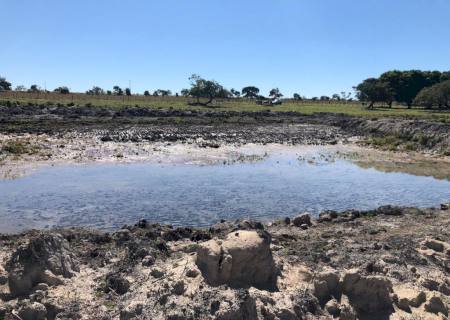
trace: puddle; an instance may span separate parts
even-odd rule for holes
[[[43,168],[29,175],[11,180],[0,180],[0,232],[15,232],[32,228],[50,228],[58,226],[86,226],[104,229],[112,229],[135,222],[141,218],[177,226],[208,226],[222,219],[252,218],[266,221],[281,217],[290,216],[306,211],[316,214],[324,210],[369,209],[388,204],[424,207],[434,206],[450,200],[450,180],[397,172],[385,172],[370,168],[364,168],[331,152],[320,152],[310,147],[306,152],[299,154],[295,149],[279,150],[243,161],[221,162],[213,165],[144,163],[69,165]]]

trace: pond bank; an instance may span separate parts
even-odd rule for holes
[[[208,229],[175,228],[142,220],[113,233],[81,229],[65,229],[43,232],[36,231],[0,237],[0,315],[5,319],[45,319],[255,319],[446,319],[450,304],[449,258],[450,250],[450,217],[449,204],[440,208],[426,209],[394,207],[384,207],[369,211],[322,212],[319,219],[302,216],[288,218],[268,224],[251,221],[224,221]],[[224,264],[236,271],[230,274],[214,271],[215,246],[222,246],[228,260]],[[248,268],[239,260],[250,258]],[[257,266],[252,267],[252,261],[259,261]],[[240,247],[239,255],[234,247]]]

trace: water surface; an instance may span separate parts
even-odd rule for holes
[[[306,161],[299,161],[297,154],[281,152],[254,163],[240,163],[229,165],[167,165],[146,163],[61,166],[43,169],[33,174],[13,180],[0,180],[0,232],[13,232],[33,228],[48,228],[58,226],[88,226],[111,230],[135,222],[141,218],[175,225],[208,226],[221,219],[252,218],[263,220],[272,220],[279,217],[293,216],[305,210],[316,214],[325,209],[341,210],[348,209],[369,209],[388,204],[425,207],[434,206],[450,200],[450,184],[448,180],[393,172],[387,173],[368,168],[362,168],[349,161],[340,159],[329,162],[310,163]]]

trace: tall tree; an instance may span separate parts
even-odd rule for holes
[[[11,89],[11,83],[6,80],[5,78],[0,76],[0,91],[10,91]]]
[[[227,92],[222,85],[213,80],[207,80],[202,78],[198,75],[193,74],[189,79],[191,83],[190,95],[198,99],[197,100],[196,104],[206,106],[210,104],[214,99],[218,98],[222,98],[226,96]],[[200,102],[200,98],[204,98],[209,99],[204,103]]]
[[[116,85],[116,86],[113,87],[113,91],[114,95],[122,96],[123,95],[123,91],[121,87],[120,89],[120,87]]]
[[[270,89],[269,96],[275,99],[281,98],[283,95],[278,88],[275,88],[271,90]]]
[[[242,95],[246,98],[257,98],[259,94],[260,90],[256,87],[252,86],[247,86],[242,89]]]
[[[376,102],[383,102],[389,104],[387,105],[392,105],[392,103],[394,96],[391,89],[388,84],[377,79],[373,78],[370,78],[365,80],[360,84],[356,87],[357,92],[357,96],[359,100],[369,102],[368,108],[371,110]]]
[[[69,94],[70,92],[69,88],[65,86],[60,86],[62,87],[59,87],[55,89],[54,88],[54,92],[62,94]]]

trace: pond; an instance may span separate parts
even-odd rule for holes
[[[66,226],[86,226],[109,230],[133,223],[141,218],[177,226],[208,226],[222,219],[252,218],[266,221],[297,214],[306,211],[316,214],[324,210],[369,209],[388,204],[424,207],[435,206],[450,200],[450,180],[394,172],[382,172],[372,168],[364,168],[347,159],[319,155],[309,162],[294,152],[277,152],[256,161],[208,165],[141,163],[119,164],[64,165],[45,168],[26,176],[11,180],[0,180],[0,232],[15,232],[32,228],[48,228]]]

